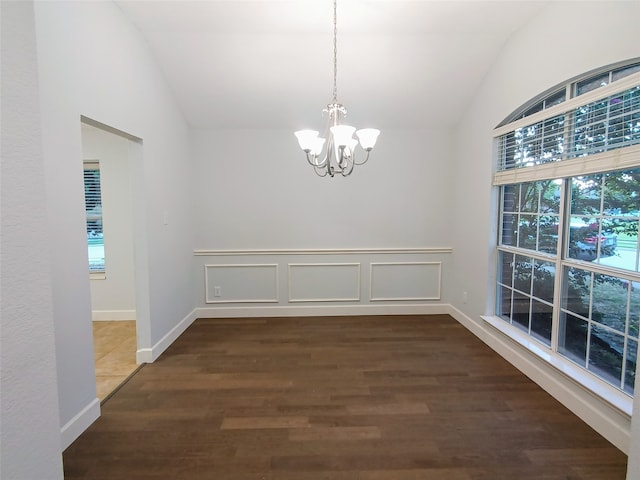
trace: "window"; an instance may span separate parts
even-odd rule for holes
[[[531,103],[512,115],[509,122],[493,131],[497,144],[497,171],[493,180],[500,190],[499,235],[497,249],[497,281],[495,311],[497,316],[553,354],[573,363],[619,391],[633,395],[637,359],[640,317],[640,245],[638,235],[640,223],[640,63],[636,63],[598,72],[553,90],[548,96]]]
[[[105,262],[102,211],[101,184],[100,167],[98,161],[86,161],[84,164],[84,184],[85,198],[86,228],[88,249],[89,267],[90,274],[105,274]]]

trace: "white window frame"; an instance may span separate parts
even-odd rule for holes
[[[516,120],[499,126],[493,131],[496,159],[493,183],[495,189],[508,185],[554,179],[564,179],[561,193],[560,218],[563,225],[565,217],[567,178],[623,170],[640,169],[640,144],[625,146],[611,150],[582,157],[562,159],[549,163],[498,170],[505,167],[501,164],[499,144],[499,138],[518,129],[526,127],[565,113],[566,136],[570,134],[570,122],[566,120],[577,108],[625,91],[640,85],[640,73],[635,73],[607,85],[573,98],[575,81],[568,82],[564,101],[525,117],[515,116]],[[556,268],[553,309],[551,346],[550,346],[496,316],[498,297],[496,290],[493,315],[483,317],[486,322],[502,332],[561,372],[625,413],[631,415],[633,399],[629,394],[613,386],[590,371],[575,364],[558,352],[559,321],[561,306],[561,285],[564,267],[575,265],[575,260],[566,258],[562,251],[564,228],[558,230],[558,255],[549,255],[542,252],[497,244],[496,251],[514,253],[547,261],[555,262]],[[598,264],[593,265],[578,261],[580,269],[603,273],[612,272]],[[614,276],[622,276],[634,281],[640,281],[640,273],[631,271],[615,271]],[[499,232],[502,228],[502,214],[497,219]],[[502,209],[502,195],[494,195],[500,200],[500,213]],[[500,268],[496,255],[495,273]],[[552,94],[557,94],[560,90],[556,87]]]

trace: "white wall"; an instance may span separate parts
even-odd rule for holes
[[[53,2],[36,2],[35,9],[48,215],[50,221],[55,227],[48,238],[52,253],[53,291],[60,415],[64,446],[74,439],[99,413],[94,377],[90,298],[83,199],[81,115],[142,139],[142,143],[130,143],[134,174],[137,316],[139,350],[152,349],[193,310],[191,264],[191,169],[187,126],[144,42],[116,5],[110,2]]]
[[[102,210],[106,264],[104,278],[92,279],[90,283],[91,293],[92,319],[97,320],[135,320],[135,300],[134,265],[132,171],[129,156],[129,139],[90,125],[82,124],[82,138],[83,160],[99,161],[101,186]]]
[[[63,479],[62,467],[56,378],[52,296],[46,213],[42,207],[46,203],[41,140],[33,3],[25,2],[0,2],[1,32],[1,114],[2,118],[1,209],[1,273],[0,374],[1,412],[0,477],[8,479]]]
[[[322,306],[324,312],[353,313],[389,312],[385,308],[391,303],[406,307],[410,304],[442,304],[448,301],[441,279],[449,275],[452,219],[446,206],[450,201],[451,168],[450,131],[434,130],[383,130],[369,161],[347,178],[317,178],[290,130],[245,130],[195,131],[192,136],[195,167],[193,180],[195,196],[195,248],[212,253],[195,257],[196,305],[209,308],[208,315],[228,304],[250,306],[260,303],[260,314],[284,313],[283,307],[298,307],[293,311],[300,313],[301,307]],[[379,263],[393,263],[399,284],[404,285],[405,295],[400,295],[391,285],[383,286],[375,273],[380,271]],[[251,270],[245,267],[239,269],[205,268],[205,265],[230,264],[261,265]],[[249,277],[271,271],[267,284],[248,281]],[[221,286],[221,296],[215,298],[204,290],[207,281],[210,289]],[[224,250],[235,250],[231,255],[219,255]],[[246,275],[246,281],[238,281],[236,275]],[[407,254],[407,248],[421,250]]]
[[[357,166],[350,178],[318,178],[308,164],[291,130],[249,130],[197,131],[192,135],[195,162],[194,181],[196,222],[195,247],[220,249],[273,248],[360,248],[450,246],[452,240],[449,225],[452,220],[444,206],[450,199],[451,168],[450,135],[447,130],[433,130],[421,131],[383,130],[369,160],[364,166]]]
[[[493,281],[486,280],[494,278],[494,250],[496,235],[493,227],[496,217],[496,201],[490,187],[492,179],[492,129],[519,106],[540,93],[575,76],[599,67],[640,56],[640,4],[636,2],[552,2],[534,19],[511,38],[484,81],[457,130],[455,173],[455,217],[464,217],[466,222],[454,224],[454,258],[452,302],[457,309],[457,316],[478,335],[520,367],[531,368],[526,373],[539,381],[593,426],[624,450],[628,449],[629,421],[614,410],[575,390],[575,386],[508,342],[484,323],[479,316],[492,312]],[[464,239],[471,230],[478,240],[475,248],[469,248]],[[464,290],[469,292],[468,304],[461,301]]]

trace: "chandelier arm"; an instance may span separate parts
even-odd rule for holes
[[[338,166],[342,171],[344,165],[345,165],[346,158],[345,153],[346,147],[342,146],[339,146],[338,149],[339,149]]]
[[[349,174],[352,171],[355,164],[356,155],[355,150],[353,151],[350,150],[345,148],[346,154],[344,157],[343,165],[344,167],[348,167],[350,166],[349,170]]]
[[[330,133],[328,128],[327,131],[327,139],[328,137],[326,155],[325,159],[327,171],[329,172],[331,177],[333,177],[333,173],[332,160],[335,156],[335,145],[333,140],[333,136]]]
[[[306,153],[306,157],[309,164],[314,167],[323,168],[326,164],[327,160],[327,156],[321,161],[323,162],[317,162],[317,160],[319,156],[314,154]]]
[[[308,162],[311,166],[315,166],[315,162],[314,161],[316,157],[315,155],[312,155],[308,152],[306,152],[306,158]]]
[[[314,171],[318,177],[323,177],[327,176],[327,169],[323,168],[320,168],[316,166],[314,166]]]
[[[350,175],[353,171],[355,163],[353,161],[353,156],[351,159],[345,167],[345,168],[342,169],[341,173],[343,177],[346,177]],[[346,167],[350,167],[351,168],[346,168]]]
[[[330,177],[334,177],[335,173],[335,168],[329,163],[328,163],[326,168],[328,173]]]
[[[361,162],[355,162],[355,155],[354,158],[354,164],[357,165],[361,165],[365,164],[368,160],[370,155],[370,151],[372,150],[368,149],[370,150],[366,150],[366,155],[365,159]]]

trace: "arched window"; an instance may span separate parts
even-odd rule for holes
[[[564,373],[574,369],[616,395],[633,395],[637,359],[640,321],[640,247],[638,233],[640,222],[640,58],[630,62],[590,73],[551,90],[521,107],[494,130],[497,157],[494,183],[500,190],[500,211],[498,225],[495,315],[511,326],[505,329],[515,337],[526,339],[546,356],[571,366]]]

